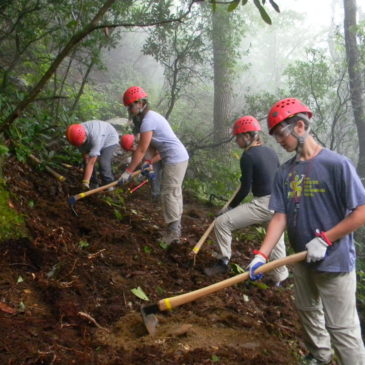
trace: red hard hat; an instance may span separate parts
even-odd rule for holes
[[[259,123],[254,117],[250,116],[245,116],[240,118],[235,122],[233,127],[232,134],[235,136],[242,133],[252,132],[257,131],[261,131],[261,127]]]
[[[120,140],[120,144],[123,149],[127,151],[131,151],[132,148],[134,143],[135,138],[133,134],[125,134],[121,136]]]
[[[295,98],[286,98],[275,103],[271,108],[268,115],[267,121],[268,125],[269,133],[272,134],[273,128],[286,119],[291,117],[299,113],[306,113],[308,116],[308,118],[311,118],[313,113],[308,107],[299,100]]]
[[[66,136],[69,142],[73,145],[78,147],[82,145],[86,140],[87,136],[86,134],[86,130],[84,126],[80,124],[73,124],[69,126],[68,127],[66,131]]]
[[[132,86],[125,91],[123,97],[123,103],[125,106],[129,106],[130,105],[134,102],[138,100],[143,99],[148,97],[147,93],[140,87],[136,86]]]

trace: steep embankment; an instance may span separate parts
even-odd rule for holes
[[[22,213],[29,232],[29,238],[18,238],[1,243],[1,275],[0,325],[2,334],[0,342],[0,364],[101,364],[105,365],[172,364],[222,364],[226,365],[295,364],[300,350],[301,333],[291,298],[290,280],[280,289],[245,282],[180,307],[170,313],[159,315],[159,323],[155,338],[148,335],[140,313],[141,300],[132,293],[131,289],[140,287],[152,303],[161,299],[197,289],[226,277],[208,278],[201,272],[203,267],[213,262],[214,245],[209,242],[205,243],[193,267],[188,254],[210,223],[212,207],[200,203],[185,194],[185,210],[183,220],[183,244],[166,250],[157,240],[163,224],[160,208],[149,201],[148,185],[132,194],[119,190],[113,193],[94,195],[79,201],[76,205],[78,216],[73,214],[67,203],[68,194],[77,194],[80,172],[75,169],[58,169],[68,179],[61,183],[44,171],[36,170],[12,160],[8,162],[4,172],[11,195],[10,206]],[[235,240],[233,261],[243,267],[249,262],[252,247],[255,243],[246,238],[254,236],[254,227]]]

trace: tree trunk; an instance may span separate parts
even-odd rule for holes
[[[365,177],[365,144],[362,142],[365,141],[365,112],[363,100],[363,84],[360,63],[360,57],[356,38],[357,32],[356,11],[357,13],[356,0],[344,0],[344,28],[347,60],[350,85],[350,91],[352,107],[359,140],[359,154],[357,170],[364,183]]]
[[[230,51],[230,47],[232,47],[230,35],[231,34],[230,19],[230,14],[225,7],[217,6],[215,12],[213,12],[212,19],[213,30],[212,31],[214,71],[214,135],[213,142],[217,143],[228,138],[229,132],[229,126],[232,95],[232,71],[230,67],[233,60],[233,56]],[[229,145],[224,144],[219,147],[221,153],[225,153]]]

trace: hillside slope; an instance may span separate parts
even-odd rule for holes
[[[132,293],[131,289],[140,287],[149,298],[149,303],[204,287],[227,277],[209,278],[202,273],[202,269],[213,262],[214,244],[205,243],[193,266],[188,254],[210,223],[213,208],[197,201],[185,194],[185,209],[183,219],[183,243],[167,250],[159,244],[158,239],[163,224],[160,207],[149,201],[148,185],[131,194],[120,189],[116,192],[94,195],[78,201],[76,205],[77,217],[67,204],[67,196],[79,192],[80,171],[60,168],[60,172],[67,177],[66,182],[60,183],[46,172],[12,161],[8,162],[4,172],[11,195],[11,205],[24,215],[31,237],[1,242],[1,280],[0,325],[2,333],[0,344],[0,364],[100,364],[105,365],[174,364],[222,364],[226,365],[295,364],[302,348],[301,341],[302,334],[292,301],[291,279],[279,288],[245,282],[177,308],[171,312],[159,316],[156,337],[148,335],[140,313],[140,307],[144,302]],[[254,236],[255,228],[251,228],[235,241],[233,261],[243,267],[250,261],[252,247],[259,243],[247,239]],[[124,206],[120,209],[118,204],[123,198]]]

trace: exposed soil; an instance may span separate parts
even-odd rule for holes
[[[170,312],[158,315],[159,322],[155,337],[148,334],[139,309],[144,302],[132,293],[131,289],[141,287],[153,305],[161,299],[198,289],[229,277],[224,275],[209,279],[202,272],[202,268],[213,263],[214,244],[210,241],[204,244],[193,267],[189,253],[210,223],[215,208],[199,202],[185,194],[182,243],[167,249],[162,248],[158,239],[163,227],[161,208],[150,200],[148,184],[131,195],[126,191],[96,194],[78,201],[75,207],[79,216],[74,215],[68,204],[68,196],[77,193],[81,175],[77,169],[58,169],[67,178],[65,182],[59,182],[43,170],[9,161],[5,173],[13,206],[24,215],[31,237],[1,243],[0,269],[0,364],[100,364],[105,365],[174,364],[222,364],[226,365],[247,364],[296,364],[303,349],[301,340],[303,336],[292,301],[291,278],[281,287],[245,282],[179,307]],[[244,267],[248,264],[253,246],[259,243],[245,238],[241,233],[235,241],[232,261]],[[115,207],[122,195],[126,202],[122,209]]]

